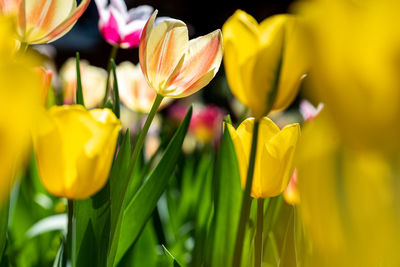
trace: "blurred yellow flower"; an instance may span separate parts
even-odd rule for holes
[[[79,105],[73,105],[71,106],[53,106],[43,117],[41,121],[34,133],[34,144],[37,157],[38,167],[41,181],[47,190],[54,195],[64,197],[71,199],[83,199],[91,196],[100,190],[106,183],[113,158],[119,131],[121,127],[121,123],[109,109],[96,109],[88,111]]]
[[[105,94],[104,86],[106,83],[107,77],[107,73],[104,69],[100,68],[90,65],[88,61],[84,60],[80,60],[80,65],[82,88],[86,108],[92,108],[97,107],[101,105]],[[75,102],[76,96],[77,85],[76,66],[76,62],[75,58],[69,58],[60,69],[60,74],[64,95],[64,104],[71,104]]]
[[[312,94],[317,96],[325,104],[342,135],[344,135],[348,143],[359,146],[398,149],[400,145],[400,129],[398,121],[400,114],[400,66],[399,62],[400,48],[400,32],[398,28],[400,21],[400,2],[388,0],[354,1],[344,0],[316,0],[312,1],[304,1],[296,8],[305,24],[307,30],[310,50],[311,62],[310,78],[312,86]]]
[[[140,64],[144,75],[149,85],[161,96],[175,98],[181,98],[193,94],[208,84],[213,78],[219,69],[222,58],[222,35],[220,29],[209,34],[189,41],[188,38],[188,29],[184,22],[177,20],[168,18],[155,25],[154,22],[158,11],[155,11],[148,21],[143,31],[139,48],[139,54]]]
[[[294,167],[294,154],[300,134],[300,128],[299,124],[292,124],[288,125],[281,130],[266,116],[260,119],[256,157],[253,180],[253,184],[250,195],[254,198],[266,198],[276,196],[282,193],[285,189],[293,173]],[[253,132],[254,124],[254,118],[249,118],[242,122],[236,131],[233,126],[227,123],[227,126],[235,147],[241,174],[241,183],[243,188],[245,187]]]
[[[32,70],[37,63],[28,53],[23,57],[17,57],[16,50],[16,37],[14,20],[6,17],[0,17],[0,98],[2,102],[0,106],[0,205],[8,196],[14,180],[27,158],[30,146],[30,129],[32,124],[36,119],[37,111],[40,106],[39,94],[41,86],[39,75]]]
[[[157,94],[148,84],[144,77],[141,69],[139,65],[135,65],[130,62],[126,61],[118,65],[116,69],[119,89],[120,101],[130,109],[137,112],[145,113],[149,113],[154,102]],[[160,106],[161,109],[166,106],[171,100],[170,98],[164,98]]]
[[[229,85],[236,98],[251,110],[253,115],[258,118],[268,114],[272,110],[282,110],[288,107],[297,94],[301,80],[307,69],[307,61],[300,44],[299,25],[295,17],[288,15],[276,15],[266,19],[259,24],[255,19],[243,11],[239,10],[227,20],[222,29],[224,38],[224,64]]]
[[[2,0],[0,3],[0,15],[6,15],[13,14],[18,17],[18,29],[19,41],[30,44],[39,44],[48,43],[61,37],[70,30],[89,5],[90,0],[82,0],[78,7],[76,0]]]
[[[298,186],[301,200],[300,213],[307,234],[311,239],[313,247],[309,266],[400,266],[399,243],[400,238],[399,203],[399,186],[400,161],[398,156],[393,157],[374,151],[362,149],[358,150],[344,145],[343,141],[326,111],[306,125],[302,135],[297,154]]]

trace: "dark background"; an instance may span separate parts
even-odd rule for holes
[[[150,5],[159,10],[159,16],[166,16],[182,20],[188,25],[189,33],[191,38],[206,34],[218,28],[222,28],[223,23],[238,9],[242,9],[250,14],[260,21],[269,16],[274,14],[287,12],[289,6],[292,0],[271,0],[257,1],[253,0],[231,1],[205,0],[190,1],[178,0],[125,0],[128,9],[145,4]],[[89,60],[91,64],[103,67],[105,67],[107,62],[111,47],[102,39],[97,27],[98,17],[97,9],[94,0],[92,0],[88,8],[82,17],[78,21],[74,28],[66,35],[52,44],[56,47],[57,53],[55,59],[59,68],[67,58],[74,56],[76,51],[81,52],[81,58]],[[128,59],[134,63],[138,62],[138,53],[137,49],[125,50],[120,49],[117,59],[117,63]]]

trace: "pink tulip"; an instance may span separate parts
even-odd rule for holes
[[[127,49],[139,46],[142,31],[148,19],[151,15],[153,11],[152,6],[144,5],[128,10],[124,0],[111,0],[109,5],[107,6],[107,0],[94,0],[97,6],[100,19],[99,20],[99,29],[104,39],[110,44],[122,48]]]

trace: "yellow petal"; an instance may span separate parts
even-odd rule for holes
[[[231,136],[234,145],[237,158],[240,172],[241,184],[242,188],[244,188],[246,183],[246,179],[248,164],[248,158],[246,154],[245,148],[243,145],[242,141],[241,136],[239,136],[237,132],[232,125],[228,124],[226,124],[228,130]]]
[[[249,98],[249,106],[254,116],[259,117],[265,115],[272,107],[274,99],[274,90],[278,90],[277,80],[280,78],[276,76],[280,73],[280,63],[282,55],[284,30],[284,26],[286,21],[286,16],[282,15],[276,15],[264,20],[260,25],[260,40],[261,42],[259,52],[254,58],[254,62],[252,67],[251,80],[248,81],[249,87],[252,88],[252,94],[258,96]]]
[[[121,126],[119,121],[109,109],[87,111],[81,105],[70,106],[54,107],[49,110],[48,120],[42,120],[43,123],[34,136],[36,152],[41,180],[48,191],[55,195],[66,197],[72,199],[80,199],[88,197],[99,191],[106,182],[111,165],[119,130]]]
[[[308,61],[307,49],[305,49],[304,40],[304,33],[297,18],[292,16],[286,15],[287,19],[284,30],[284,45],[283,58],[280,75],[278,91],[272,110],[282,110],[288,107],[293,101],[297,94],[302,79],[308,70]]]
[[[253,17],[238,9],[233,16],[231,16],[223,26],[222,31],[224,39],[224,65],[227,79],[232,92],[238,100],[250,108],[249,102],[252,99],[249,94],[249,89],[251,93],[252,88],[249,87],[248,81],[252,79],[249,68],[252,68],[253,63],[249,64],[250,60],[254,61],[253,56],[257,54],[259,47],[259,35],[258,24]],[[247,71],[247,74],[242,73],[242,71]]]

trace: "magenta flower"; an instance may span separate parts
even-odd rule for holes
[[[111,0],[109,6],[107,0],[95,0],[98,9],[99,17],[99,30],[105,40],[110,44],[122,48],[127,49],[139,46],[142,30],[153,11],[152,6],[144,5],[128,10],[124,0]]]

